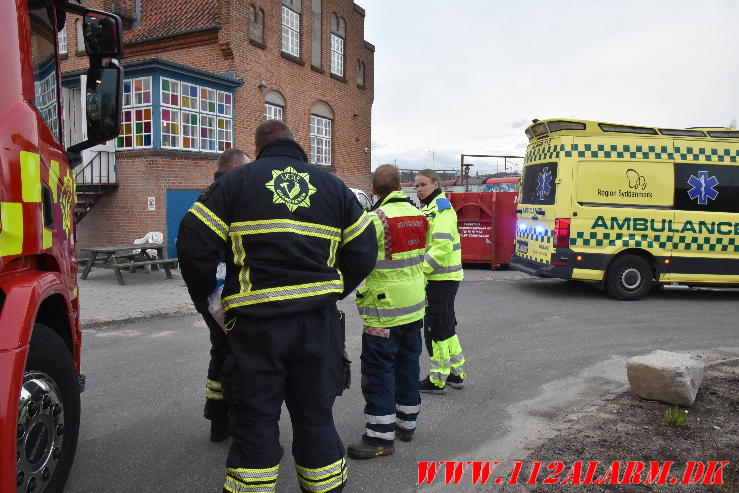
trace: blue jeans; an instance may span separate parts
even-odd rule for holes
[[[395,437],[396,425],[407,430],[414,430],[420,405],[419,382],[419,358],[422,348],[421,332],[423,321],[419,320],[408,324],[387,328],[365,328],[362,339],[361,369],[362,377],[362,390],[365,400],[366,435],[372,441],[380,443],[392,442]]]

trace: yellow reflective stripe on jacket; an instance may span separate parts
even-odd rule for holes
[[[239,293],[223,298],[223,305],[225,311],[236,307],[268,302],[277,301],[315,296],[333,293],[341,293],[343,290],[343,280],[337,280],[286,286],[257,290],[250,291],[243,293]]]
[[[422,263],[424,259],[424,254],[420,254],[414,257],[406,258],[383,260],[377,260],[375,265],[375,269],[394,269],[414,266]]]
[[[237,222],[230,224],[230,235],[245,235],[275,233],[292,233],[309,236],[313,236],[333,240],[338,240],[342,238],[341,229],[315,223],[304,222],[286,219],[273,219],[267,220]]]
[[[222,239],[226,241],[229,230],[227,225],[203,204],[199,202],[195,202],[188,212],[190,212],[197,217],[207,226],[213,231]]]
[[[342,235],[342,240],[341,244],[342,246],[346,244],[361,234],[367,227],[371,222],[371,218],[364,210],[360,217],[354,224],[347,228],[343,230]]]
[[[40,155],[32,152],[22,151],[20,153],[21,178],[22,182],[22,201],[27,202],[37,203],[41,202],[41,188],[40,165]]]
[[[379,308],[371,306],[357,306],[360,315],[380,318],[399,317],[405,315],[409,315],[424,309],[426,304],[425,298],[422,302],[410,306],[398,308]]]
[[[14,255],[22,253],[24,232],[23,225],[23,209],[21,203],[7,202],[0,202],[0,256]]]

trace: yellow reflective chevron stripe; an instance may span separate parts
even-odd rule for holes
[[[56,203],[58,202],[58,193],[59,169],[60,165],[58,161],[52,160],[51,165],[49,172],[49,185],[52,192],[53,202]]]
[[[239,293],[223,298],[223,304],[224,310],[229,310],[237,307],[269,302],[308,297],[334,293],[341,293],[343,290],[343,280],[337,280],[295,285],[249,291],[245,293]]]
[[[279,470],[279,465],[273,467],[260,469],[246,468],[226,468],[226,479],[224,485],[224,490],[234,493],[274,493]]]
[[[306,468],[296,464],[295,466],[299,482],[302,488],[308,492],[317,493],[327,492],[340,486],[346,482],[348,474],[346,460],[342,458],[336,462],[320,468]]]
[[[341,238],[341,230],[337,228],[332,227],[315,223],[311,223],[285,219],[273,219],[253,221],[237,222],[230,224],[230,235],[246,235],[276,233],[292,233],[309,236],[313,236],[333,240],[337,240]]]
[[[22,253],[23,245],[23,211],[21,203],[1,202],[0,205],[0,256],[15,255]]]
[[[372,221],[370,217],[364,210],[361,216],[354,224],[347,228],[343,230],[342,235],[342,240],[341,244],[342,246],[346,244],[355,238],[363,232]]]
[[[40,154],[24,151],[20,151],[21,178],[22,184],[22,199],[24,202],[41,203],[41,198],[40,158]]]
[[[222,239],[226,241],[229,230],[227,225],[203,204],[199,202],[195,202],[192,207],[188,211],[197,217],[207,226],[213,231]]]

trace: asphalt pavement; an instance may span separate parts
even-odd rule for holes
[[[509,463],[554,434],[575,414],[625,388],[625,358],[658,349],[728,356],[739,356],[738,292],[669,289],[656,292],[642,302],[618,302],[587,286],[555,280],[540,280],[515,272],[468,268],[457,299],[460,338],[468,361],[466,389],[449,389],[446,396],[424,395],[417,436],[412,443],[397,443],[395,455],[367,461],[349,461],[350,481],[346,491],[416,492],[417,463],[423,460],[498,460]],[[112,271],[94,271],[86,281],[80,281],[81,311],[84,328],[83,367],[89,382],[82,397],[83,417],[77,457],[66,492],[187,492],[220,491],[229,441],[214,445],[207,439],[207,422],[201,417],[208,344],[206,326],[192,311],[182,278],[167,280],[162,272],[125,274],[127,286],[118,286]],[[335,402],[334,414],[339,432],[346,445],[359,438],[363,428],[363,402],[358,380],[361,322],[349,299],[339,304],[348,313],[348,350],[355,363],[354,386]],[[281,464],[278,492],[298,491],[290,451],[291,429],[286,410],[280,422],[286,454]],[[425,491],[479,491],[469,483],[449,488],[436,484],[419,488]],[[429,360],[424,353],[421,366],[425,376]]]

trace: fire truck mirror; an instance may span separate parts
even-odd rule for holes
[[[120,18],[114,15],[88,11],[84,16],[83,27],[83,32],[86,51],[89,57],[112,58],[119,58],[123,53],[121,34],[122,32]]]
[[[117,61],[112,60],[106,67],[92,67],[87,70],[87,79],[85,99],[85,107],[87,138],[85,142],[73,145],[67,150],[73,153],[107,141],[117,136],[121,125],[122,82],[123,72]]]

